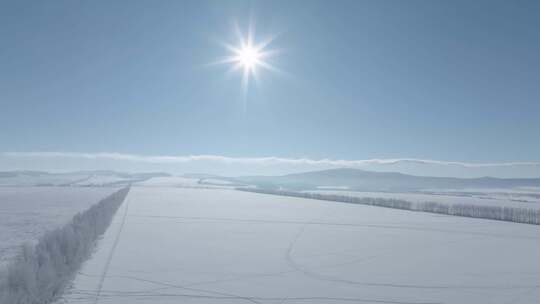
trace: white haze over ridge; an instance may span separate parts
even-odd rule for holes
[[[247,175],[256,174],[269,175],[335,168],[355,168],[376,171],[394,171],[408,174],[432,176],[477,177],[485,176],[502,177],[540,177],[540,162],[519,162],[477,163],[408,158],[376,159],[354,160],[268,157],[232,157],[216,155],[145,155],[103,152],[98,153],[56,152],[1,152],[0,157],[0,170],[35,170],[54,171],[98,170],[116,170],[132,172],[139,171],[161,171],[178,174],[196,172],[225,175]]]

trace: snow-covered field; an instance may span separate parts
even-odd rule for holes
[[[0,267],[15,255],[23,243],[34,241],[46,231],[59,227],[66,223],[77,213],[83,211],[103,198],[119,189],[102,187],[96,188],[86,187],[82,188],[68,187],[0,187]]]
[[[192,188],[233,188],[238,185],[228,181],[216,179],[204,178],[197,178],[177,176],[168,176],[164,177],[153,177],[147,180],[140,182],[134,184],[138,186],[153,187],[169,187]]]
[[[124,184],[128,183],[132,181],[132,179],[126,177],[116,176],[113,175],[107,176],[91,175],[86,178],[80,181],[78,181],[72,184],[74,186],[104,186],[118,184]]]
[[[135,184],[139,186],[156,187],[184,187],[188,188],[193,187],[199,187],[199,179],[189,178],[177,176],[170,177],[154,177],[141,182]]]
[[[132,183],[139,182],[155,177],[168,175],[163,173],[134,173],[134,174],[111,171],[82,171],[62,173],[54,173],[35,171],[14,171],[0,172],[0,186],[86,186],[116,186],[121,187]]]
[[[0,186],[53,186],[68,185],[86,180],[90,176],[84,173],[58,174],[51,174],[40,172],[24,171],[22,172],[0,172]]]
[[[155,186],[132,188],[92,258],[84,265],[70,290],[59,303],[277,303],[534,303],[540,298],[540,230],[539,226],[432,214],[245,192],[223,189],[197,189]]]

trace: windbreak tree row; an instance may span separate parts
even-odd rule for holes
[[[510,207],[492,206],[465,204],[447,204],[432,202],[424,202],[416,204],[416,210],[421,211],[435,213],[458,216],[478,218],[488,219],[512,222],[529,224],[540,225],[540,209],[522,208]]]
[[[116,212],[124,200],[129,191],[129,187],[121,189],[105,198],[85,211],[74,216],[70,223],[62,227],[44,234],[35,245],[27,244],[23,246],[20,253],[0,276],[0,304],[43,304],[50,303],[59,297],[66,286],[85,260],[89,258],[99,237],[104,234],[111,222]]]
[[[540,209],[492,206],[468,204],[451,204],[435,202],[422,202],[416,203],[400,199],[363,197],[359,197],[347,195],[301,192],[282,190],[254,188],[237,188],[237,190],[260,193],[313,199],[348,203],[374,206],[397,209],[434,213],[457,216],[487,219],[512,222],[528,224],[540,225]]]

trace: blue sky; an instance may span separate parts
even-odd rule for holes
[[[242,157],[276,156],[285,158],[336,159],[408,158],[444,160],[462,162],[532,162],[540,160],[540,100],[540,2],[534,1],[223,1],[1,1],[0,9],[0,152],[110,152],[143,155],[195,155],[206,154]],[[228,66],[210,66],[206,65],[228,54],[220,42],[236,43],[233,21],[246,30],[251,16],[256,26],[255,40],[278,35],[270,46],[282,51],[270,61],[284,73],[261,72],[257,86],[251,86],[244,101],[240,83],[240,73],[227,74]]]

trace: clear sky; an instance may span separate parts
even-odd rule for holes
[[[539,161],[540,151],[540,1],[179,1],[0,1],[0,152],[110,152],[143,155],[195,155],[206,154],[242,157],[274,156],[287,158],[336,159],[409,158],[472,162]],[[278,35],[269,47],[281,50],[270,62],[283,72],[261,71],[259,80],[243,97],[240,73],[227,73],[228,65],[207,65],[229,54],[222,42],[237,43],[233,23],[246,30],[251,18],[256,27],[255,41]]]

